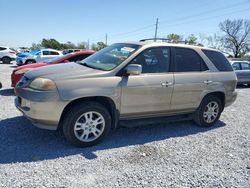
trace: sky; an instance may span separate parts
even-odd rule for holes
[[[12,47],[29,46],[33,43],[38,43],[44,38],[53,38],[61,42],[65,42],[69,41],[76,43],[90,41],[90,43],[95,43],[99,41],[105,42],[105,36],[107,33],[108,44],[126,41],[137,41],[144,38],[150,38],[154,36],[156,19],[159,18],[158,31],[157,37],[165,37],[171,33],[176,33],[186,37],[191,34],[198,36],[207,36],[215,34],[221,34],[219,28],[219,23],[227,19],[250,19],[250,0],[217,0],[215,1],[209,0],[141,0],[74,0],[0,0],[0,16],[1,20],[0,29],[0,45]]]

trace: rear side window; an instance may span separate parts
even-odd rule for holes
[[[6,48],[0,47],[0,51],[6,50]]]
[[[194,51],[194,50],[186,48],[175,48],[175,59],[174,72],[197,72],[204,71],[208,70],[208,69],[202,58],[199,55],[199,54]]]
[[[216,51],[206,50],[202,50],[203,52],[210,60],[219,71],[233,71],[233,69],[229,62],[226,58],[222,53]]]
[[[250,70],[250,64],[246,63],[241,63],[242,70]]]
[[[59,55],[59,53],[54,51],[50,51],[50,55]]]

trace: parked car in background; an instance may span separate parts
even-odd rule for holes
[[[82,51],[84,49],[65,49],[67,50],[63,50],[62,52],[64,55],[70,53]]]
[[[14,61],[16,58],[16,51],[13,49],[8,47],[0,46],[0,62],[1,60],[4,64],[8,64],[12,62],[10,61]]]
[[[30,53],[26,53],[28,54],[23,57],[19,58],[18,59],[16,64],[19,65],[17,66],[28,64],[39,62],[45,61],[46,60],[51,59],[55,57],[61,56],[63,55],[61,51],[56,50],[52,49],[38,49],[40,50],[35,50]]]
[[[241,61],[238,60],[234,61],[230,61],[231,64],[237,76],[237,83],[238,85],[247,84],[249,87],[250,85],[250,62],[248,61]]]
[[[25,73],[35,68],[43,67],[44,66],[57,64],[62,63],[75,62],[80,61],[91,55],[95,53],[95,51],[89,50],[85,50],[87,51],[82,51],[74,53],[66,54],[67,55],[57,57],[52,59],[46,60],[44,62],[31,64],[21,66],[14,69],[11,75],[11,86],[14,87],[15,87],[18,82]]]
[[[2,87],[2,83],[0,81],[0,90]]]
[[[161,116],[177,115],[192,118],[200,126],[209,127],[214,125],[220,117],[224,107],[231,105],[236,99],[237,94],[235,90],[236,84],[236,76],[229,62],[221,52],[209,48],[161,42],[137,42],[135,43],[119,43],[111,45],[78,63],[70,63],[44,67],[26,73],[18,83],[15,89],[17,97],[15,101],[16,107],[38,127],[53,130],[61,127],[65,136],[69,142],[76,146],[90,146],[98,143],[107,135],[111,128],[116,128],[119,120],[132,120],[144,118],[155,118]]]

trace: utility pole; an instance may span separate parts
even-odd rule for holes
[[[107,45],[107,43],[108,37],[106,32],[105,41],[106,47]]]
[[[90,50],[90,43],[88,38],[88,50]]]
[[[158,17],[156,21],[155,34],[154,41],[156,41],[158,28]]]

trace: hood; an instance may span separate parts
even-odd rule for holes
[[[24,75],[30,79],[33,79],[37,77],[49,78],[50,79],[54,80],[54,81],[62,79],[67,79],[82,78],[86,77],[97,76],[97,74],[105,74],[106,72],[104,71],[93,69],[77,63],[71,62],[73,63],[65,63],[52,65],[46,66],[36,69],[29,71]]]
[[[33,64],[29,64],[18,67],[14,70],[14,72],[19,70],[32,68],[36,68],[48,65],[49,64],[43,63],[35,63]]]
[[[31,55],[31,54],[27,52],[23,52],[21,53],[17,53],[17,56],[20,57],[26,57]]]

